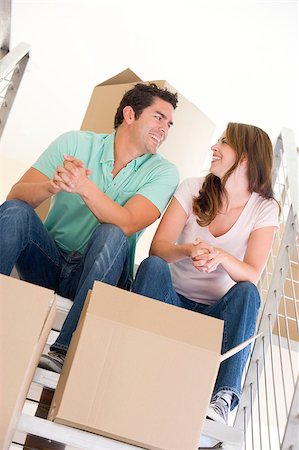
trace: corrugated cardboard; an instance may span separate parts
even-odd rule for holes
[[[86,303],[77,329],[74,335],[53,400],[49,415],[50,420],[83,429],[149,449],[178,450],[196,450],[198,444],[207,409],[221,359],[220,355],[223,329],[223,321],[169,305],[128,292],[96,281],[90,299]]]
[[[55,300],[53,291],[0,274],[0,393],[0,450],[8,449],[32,379],[35,370],[44,347],[55,316]]]
[[[198,176],[203,167],[204,160],[211,143],[212,134],[215,128],[214,123],[197,107],[173,87],[166,80],[153,80],[159,87],[168,89],[172,92],[178,92],[178,106],[174,113],[174,125],[169,132],[168,137],[159,150],[165,157],[177,165],[182,179],[191,176]],[[83,130],[88,130],[100,133],[111,133],[114,129],[114,116],[124,93],[131,89],[138,82],[142,81],[136,74],[128,68],[114,77],[96,86],[93,91],[81,128]]]

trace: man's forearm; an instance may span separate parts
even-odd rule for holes
[[[127,209],[120,205],[115,202],[105,194],[92,182],[88,179],[87,188],[81,195],[82,198],[88,207],[93,213],[101,223],[108,223],[113,224],[118,226],[122,229],[124,233],[128,235],[132,233],[131,228],[135,226],[132,222],[132,218],[130,213]]]
[[[29,204],[34,208],[38,206],[45,200],[53,195],[51,184],[50,180],[38,183],[21,182],[14,185],[8,195],[6,200],[11,200],[16,199],[24,201]]]

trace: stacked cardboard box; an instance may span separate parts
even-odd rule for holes
[[[43,350],[55,316],[55,299],[53,291],[21,281],[11,277],[0,275],[0,404],[0,450],[5,450],[9,448],[26,396],[41,354]]]

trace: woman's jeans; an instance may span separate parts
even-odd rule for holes
[[[83,254],[75,252],[67,253],[61,251],[31,206],[21,200],[11,200],[4,203],[0,207],[0,273],[10,275],[15,264],[21,279],[53,290],[63,296],[73,300],[73,305],[64,323],[59,336],[55,343],[51,346],[51,350],[58,350],[67,351],[72,335],[76,328],[89,289],[92,289],[95,280],[101,281],[108,284],[126,288],[128,283],[129,273],[129,256],[128,241],[125,235],[118,227],[108,224],[99,225],[93,233]]]
[[[133,292],[177,306],[217,318],[224,320],[224,328],[222,346],[222,354],[239,344],[248,339],[254,334],[257,316],[260,304],[260,297],[257,289],[255,285],[249,282],[240,282],[234,285],[222,298],[212,305],[205,305],[188,299],[177,293],[174,289],[168,264],[163,259],[154,256],[148,258],[142,262],[138,270],[132,289]],[[222,390],[227,390],[232,391],[234,395],[231,406],[231,410],[238,404],[240,396],[242,375],[250,350],[250,346],[247,347],[221,363],[213,393],[213,397],[218,392]]]

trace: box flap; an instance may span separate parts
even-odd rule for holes
[[[240,344],[228,351],[221,355],[220,361],[222,362],[240,351],[252,342],[256,340],[257,338],[262,336],[263,334],[262,332],[257,334]]]
[[[130,69],[128,68],[111,78],[97,85],[98,86],[112,85],[123,84],[133,82],[143,81]]]
[[[94,314],[107,319],[151,332],[163,336],[203,348],[210,351],[220,354],[221,348],[224,321],[161,302],[99,282],[95,282],[91,296],[91,300],[88,306],[87,314]]]
[[[1,323],[0,334],[3,336],[10,333],[10,328],[16,317],[22,317],[22,328],[26,329],[30,329],[29,323],[39,323],[41,333],[54,302],[54,291],[42,287],[4,275],[0,275],[0,291],[1,313]],[[15,301],[6,301],[13,296]]]

